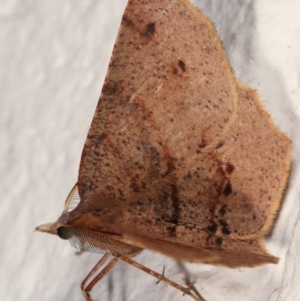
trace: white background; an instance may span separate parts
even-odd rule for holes
[[[55,221],[62,211],[65,198],[76,181],[81,153],[103,83],[112,49],[125,5],[126,0],[43,0],[0,0],[0,185],[1,189],[0,208],[1,241],[0,246],[0,300],[17,301],[31,300],[48,301],[84,300],[80,290],[80,282],[100,257],[94,254],[75,255],[75,251],[68,243],[53,236],[32,232],[38,224]],[[237,77],[243,83],[257,89],[264,104],[282,130],[293,140],[292,172],[282,208],[273,232],[266,242],[269,252],[281,258],[279,265],[268,265],[256,268],[234,270],[199,264],[182,264],[158,254],[145,250],[135,259],[159,272],[166,266],[166,276],[182,284],[186,276],[196,282],[196,287],[208,301],[244,300],[267,301],[299,300],[300,292],[299,244],[300,230],[299,216],[300,158],[300,1],[286,0],[209,0],[194,1],[215,23]],[[155,284],[154,278],[123,263],[118,263],[112,272],[93,290],[94,301],[193,300],[163,283]]]

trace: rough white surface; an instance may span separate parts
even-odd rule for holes
[[[84,300],[80,290],[80,282],[100,257],[92,253],[77,256],[68,243],[53,236],[32,232],[38,224],[54,221],[61,213],[66,195],[76,181],[81,152],[101,89],[126,0],[66,0],[36,1],[0,0],[0,7],[0,124],[0,174],[2,196],[0,202],[1,251],[0,255],[0,300],[17,301],[33,300],[46,301]],[[266,241],[269,252],[281,258],[279,265],[266,265],[259,268],[234,270],[198,264],[181,264],[164,256],[147,251],[141,253],[136,260],[160,272],[165,264],[167,276],[183,285],[185,276],[196,282],[196,287],[208,301],[244,300],[266,301],[297,301],[300,295],[299,243],[300,231],[299,215],[300,159],[300,109],[299,105],[300,89],[300,2],[291,0],[224,1],[212,0],[194,0],[196,4],[213,20],[227,49],[227,53],[237,76],[243,83],[257,89],[263,102],[275,121],[294,141],[292,171],[283,206],[271,236]],[[95,300],[127,301],[150,300],[192,300],[164,283],[153,284],[157,281],[148,275],[122,263],[118,263],[114,270],[100,282],[93,292]]]

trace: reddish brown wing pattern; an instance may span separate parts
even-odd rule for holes
[[[252,90],[239,86],[233,75],[216,32],[210,21],[186,1],[172,1],[166,0],[147,3],[143,1],[130,1],[124,14],[120,30],[102,92],[83,152],[79,177],[79,191],[82,201],[70,217],[79,226],[84,224],[96,229],[104,224],[141,247],[146,247],[178,258],[178,253],[162,251],[162,246],[154,241],[159,240],[202,249],[198,256],[189,253],[180,259],[195,261],[207,261],[204,250],[220,254],[219,249],[226,249],[230,252],[253,253],[253,257],[263,256],[258,262],[272,262],[277,261],[263,249],[260,239],[270,228],[279,205],[289,170],[290,144],[288,138],[277,129],[263,109],[256,95]],[[209,261],[233,266],[258,264],[256,259],[226,264],[227,259]],[[263,143],[266,139],[271,139],[269,144]],[[149,238],[153,243],[144,242]],[[251,109],[251,114],[244,114]],[[89,212],[89,218],[84,217]]]

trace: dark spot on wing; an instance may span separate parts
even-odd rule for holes
[[[206,142],[205,139],[202,138],[200,144],[199,142],[198,146],[200,149],[205,147],[206,146]]]
[[[178,60],[178,65],[179,67],[183,72],[186,71],[186,67],[184,62],[182,60]]]
[[[115,82],[111,80],[106,79],[106,80],[103,86],[102,91],[103,95],[109,96],[114,95],[120,95],[124,90],[123,86],[119,83]]]
[[[172,191],[171,196],[173,212],[172,217],[170,221],[175,224],[177,225],[179,221],[180,215],[180,210],[179,203],[180,201],[178,195],[178,189],[176,185],[172,184],[171,183],[171,187]]]
[[[230,163],[227,162],[226,165],[226,171],[229,175],[230,174],[234,171],[234,166]]]
[[[155,32],[155,28],[156,26],[154,22],[151,22],[150,24],[149,22],[145,29],[143,33],[143,37],[144,36],[148,38],[153,36]]]
[[[227,184],[226,183],[224,190],[223,188],[223,193],[226,197],[227,196],[232,193],[232,186],[229,180]]]
[[[216,149],[220,148],[224,145],[224,141],[220,141],[216,146]]]
[[[134,25],[134,24],[131,19],[129,19],[124,13],[122,20],[122,24],[126,25],[124,26],[133,27]]]
[[[214,234],[215,233],[216,233],[218,226],[214,221],[211,221],[212,225],[208,226],[206,229],[207,231]]]
[[[137,193],[140,192],[140,189],[138,185],[134,179],[132,179],[130,184],[130,188],[131,188],[133,192]]]
[[[168,226],[165,228],[169,231],[169,235],[173,237],[176,236],[176,225],[171,225],[173,226]]]
[[[227,206],[225,205],[223,205],[219,211],[220,215],[224,216],[226,214]]]
[[[216,245],[218,245],[218,246],[222,244],[223,240],[222,238],[218,237],[218,239],[217,237],[215,241]]]
[[[224,170],[221,166],[217,168],[217,173],[223,178],[225,178],[226,175]]]
[[[231,233],[228,227],[228,225],[226,221],[224,220],[219,220],[219,222],[222,227],[222,228],[221,230],[224,235],[229,235]]]

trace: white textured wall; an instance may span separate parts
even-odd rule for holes
[[[21,0],[0,0],[0,167],[0,226],[1,232],[0,255],[0,300],[17,301],[31,300],[50,301],[83,300],[79,286],[81,281],[98,259],[96,254],[84,254],[78,257],[68,243],[53,236],[32,232],[36,225],[56,220],[62,211],[65,198],[76,179],[81,152],[98,99],[126,0]],[[299,239],[300,235],[300,224],[298,220],[300,176],[299,168],[300,156],[300,2],[291,0],[206,0],[194,1],[215,22],[237,76],[242,82],[258,90],[262,100],[276,122],[294,142],[292,173],[282,209],[271,237],[266,241],[269,251],[281,258],[279,265],[268,265],[256,268],[233,270],[198,264],[180,264],[163,256],[147,251],[136,257],[138,261],[160,272],[165,264],[167,276],[182,284],[186,273],[208,301],[245,300],[266,301],[297,301],[300,297]],[[155,285],[156,280],[130,266],[119,263],[116,267],[93,291],[94,301],[187,300],[192,300],[162,283]]]

